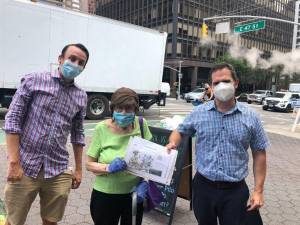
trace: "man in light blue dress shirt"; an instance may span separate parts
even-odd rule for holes
[[[244,105],[235,100],[235,90],[238,85],[238,80],[234,68],[229,64],[222,63],[213,67],[211,71],[212,86],[215,99],[199,106],[195,108],[170,136],[168,145],[166,146],[169,150],[174,149],[178,146],[181,140],[181,135],[196,135],[196,174],[193,180],[193,209],[199,225],[217,225],[217,219],[220,225],[240,225],[244,223],[246,211],[262,207],[264,203],[263,194],[264,184],[266,173],[266,149],[269,145],[269,142],[258,115],[253,111]],[[249,197],[249,190],[245,180],[248,174],[248,164],[249,158],[248,149],[250,146],[253,159],[253,167],[255,186],[249,201],[250,206],[247,210],[247,204]]]

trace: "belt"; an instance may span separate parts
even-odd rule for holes
[[[202,175],[198,172],[197,172],[195,176],[195,177],[203,182],[208,184],[218,189],[231,189],[239,187],[244,184],[245,184],[245,180],[244,179],[240,181],[236,182],[220,181],[213,181],[208,179]]]

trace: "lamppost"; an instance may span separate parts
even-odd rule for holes
[[[182,67],[183,66],[181,66],[184,61],[179,61],[179,69],[177,70],[176,68],[166,65],[163,66],[177,72],[178,74],[178,87],[176,93],[177,91],[177,94],[178,98],[176,99],[180,99],[180,94],[181,84],[181,80],[183,75],[181,71]]]
[[[180,60],[179,62],[179,66],[178,81],[178,97],[180,100],[180,96],[181,84],[182,75],[181,70],[181,64],[184,62]]]

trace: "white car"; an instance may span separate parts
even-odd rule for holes
[[[273,94],[273,92],[268,90],[256,90],[255,92],[248,95],[247,100],[248,104],[252,104],[250,103],[255,102],[259,104],[263,104],[262,103],[266,97],[271,97]]]
[[[194,91],[189,92],[184,95],[184,100],[185,98],[186,102],[190,102],[200,98],[200,97],[204,95],[205,88],[197,88],[193,90]]]
[[[295,104],[299,104],[300,97],[300,93],[288,92],[277,92],[271,97],[267,97],[263,102],[263,110],[271,109],[288,112],[292,110]]]

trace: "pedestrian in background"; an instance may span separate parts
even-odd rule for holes
[[[215,99],[196,108],[184,121],[177,129],[173,131],[169,139],[168,150],[176,149],[180,142],[182,134],[192,135],[196,134],[196,173],[193,180],[193,210],[199,225],[217,225],[219,220],[219,225],[240,225],[245,223],[246,210],[251,210],[262,207],[264,203],[263,192],[266,173],[266,149],[269,143],[261,122],[257,114],[249,108],[235,100],[235,91],[238,86],[238,80],[234,68],[229,64],[218,64],[212,68],[211,72],[212,86]],[[250,145],[253,158],[254,188],[250,198],[250,208],[247,209],[247,203],[249,196],[249,189],[245,182],[248,172],[248,164],[249,160],[248,149]]]
[[[91,215],[95,225],[118,225],[119,221],[121,225],[132,225],[132,199],[131,194],[134,189],[136,190],[138,199],[136,222],[137,225],[142,224],[143,208],[143,202],[148,186],[147,182],[142,180],[138,177],[130,174],[125,171],[127,165],[124,159],[130,137],[137,136],[142,136],[139,119],[136,115],[139,108],[139,102],[137,94],[132,90],[128,88],[120,88],[112,95],[110,108],[112,113],[112,118],[102,121],[96,126],[92,141],[87,153],[87,162],[86,166],[88,170],[94,173],[96,177],[91,197],[90,208]],[[149,140],[153,137],[148,127],[146,120],[143,120],[143,131],[145,139]]]
[[[200,96],[200,99],[199,100],[204,103],[214,99],[214,97],[212,89],[208,83],[207,83],[204,85],[205,89],[204,94]]]
[[[89,51],[81,44],[71,44],[64,47],[58,59],[59,68],[53,72],[33,73],[23,77],[19,88],[14,96],[5,120],[5,127],[8,158],[8,166],[7,183],[5,189],[5,203],[7,211],[7,225],[23,225],[32,203],[39,193],[40,199],[40,213],[44,225],[54,225],[62,219],[70,190],[78,188],[81,182],[82,174],[82,154],[84,143],[83,122],[85,115],[87,97],[86,93],[74,84],[74,79],[82,72],[86,65],[89,57]],[[76,166],[73,174],[68,169],[68,162],[69,154],[66,147],[67,138],[70,132]]]

